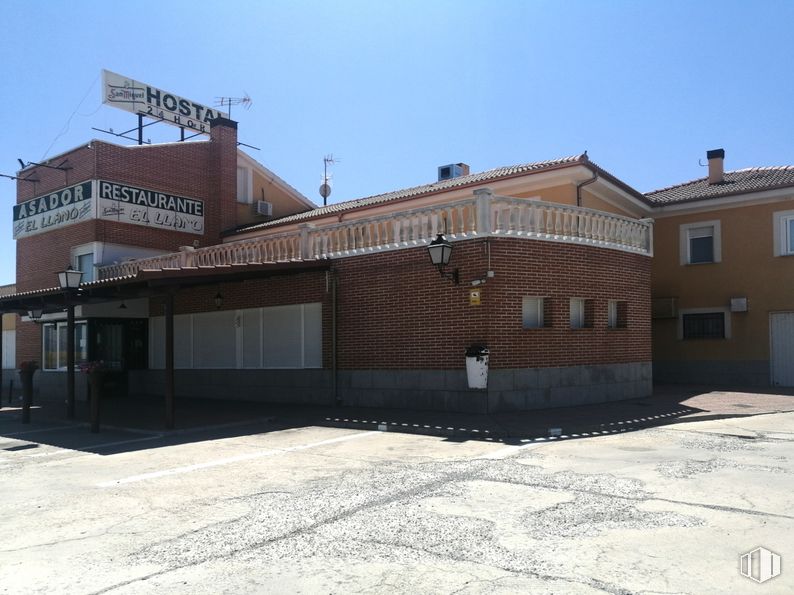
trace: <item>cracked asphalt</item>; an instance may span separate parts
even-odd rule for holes
[[[428,593],[794,593],[794,573],[786,567],[794,555],[794,412],[686,423],[611,435],[510,446],[491,442],[322,427],[283,428],[268,422],[252,422],[226,434],[204,430],[180,437],[113,430],[90,436],[83,427],[36,424],[25,428],[0,418],[0,593]],[[738,574],[739,555],[761,545],[783,556],[783,575],[759,586]]]

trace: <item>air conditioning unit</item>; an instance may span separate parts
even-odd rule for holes
[[[438,181],[442,181],[459,177],[469,175],[470,171],[469,166],[464,163],[459,163],[455,164],[451,164],[438,167]]]
[[[273,207],[272,203],[266,201],[258,200],[257,202],[256,200],[255,211],[258,216],[272,217],[273,213]]]
[[[653,298],[651,306],[652,319],[662,319],[677,318],[678,314],[677,307],[677,298],[673,297],[668,298]]]

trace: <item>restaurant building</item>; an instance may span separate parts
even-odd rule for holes
[[[486,412],[565,406],[645,396],[651,394],[650,278],[653,228],[644,196],[592,162],[586,154],[471,173],[463,162],[438,167],[432,183],[319,207],[238,148],[237,123],[220,114],[207,122],[209,139],[131,147],[95,140],[40,164],[31,164],[18,173],[14,228],[17,250],[17,293],[0,298],[2,311],[21,315],[15,330],[17,362],[40,361],[34,384],[38,399],[86,399],[86,379],[70,372],[69,362],[102,361],[113,396],[166,395],[168,425],[172,425],[175,396]],[[84,272],[78,290],[61,289],[57,274],[70,267]],[[487,381],[475,381],[467,371],[467,356],[478,352],[477,366],[487,366]],[[448,264],[434,266],[427,251],[435,243],[452,251]],[[126,88],[112,93],[113,98],[138,97]]]

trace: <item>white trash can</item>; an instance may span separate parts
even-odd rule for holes
[[[466,364],[468,384],[470,389],[487,389],[489,358],[489,351],[485,346],[479,345],[472,345],[466,349]]]

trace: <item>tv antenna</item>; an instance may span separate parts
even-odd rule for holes
[[[319,190],[320,195],[323,197],[323,206],[327,206],[327,199],[331,192],[330,178],[328,171],[329,165],[334,165],[342,160],[339,158],[335,158],[332,154],[328,154],[323,158],[324,168],[323,180]]]
[[[231,118],[231,107],[234,105],[242,105],[247,110],[252,106],[252,100],[246,91],[244,97],[216,97],[215,107],[221,107],[228,106],[228,114],[230,120]]]

